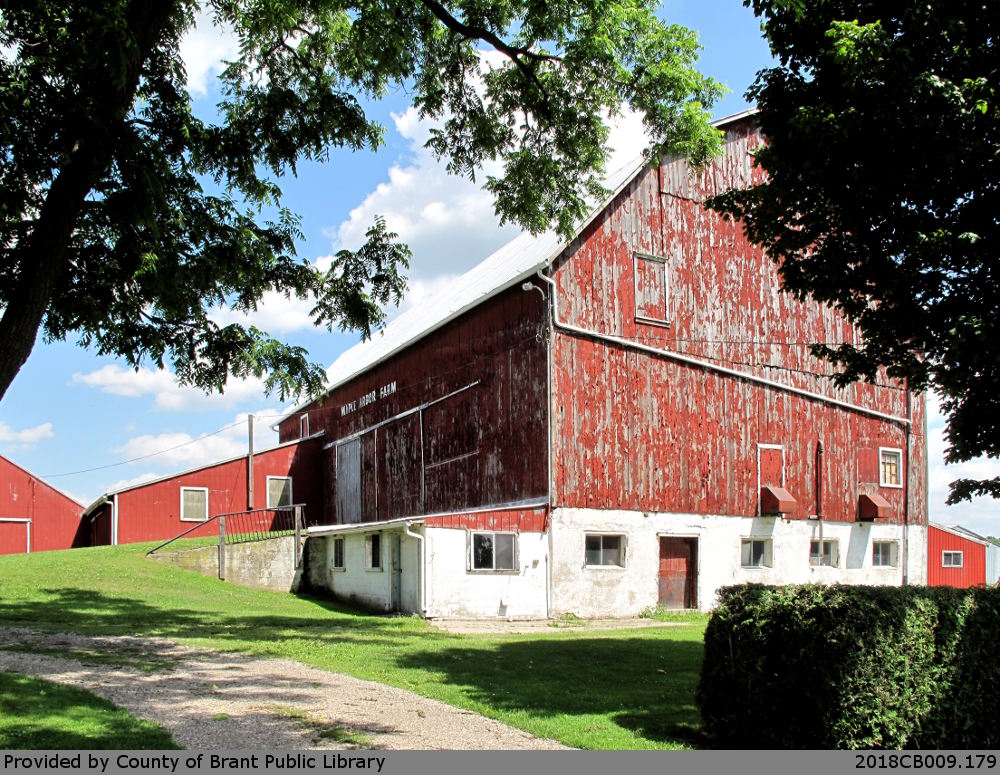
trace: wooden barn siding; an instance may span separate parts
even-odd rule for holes
[[[928,530],[928,586],[949,586],[963,588],[976,585],[984,585],[986,577],[986,547],[979,543],[961,537],[931,525]],[[942,564],[942,551],[963,551],[963,568],[944,568]]]
[[[523,291],[518,284],[381,363],[281,423],[278,434],[282,441],[298,436],[300,415],[307,411],[311,430],[325,429],[325,445],[360,433],[362,522],[509,504],[546,496],[548,487],[547,428],[547,359],[544,308],[539,293]],[[336,523],[336,448],[325,449],[323,466],[327,523]],[[341,406],[394,382],[396,391],[342,416]],[[436,402],[421,412],[396,417],[432,401]]]
[[[197,523],[180,520],[180,487],[207,487],[209,491],[209,516],[247,510],[246,459],[242,458],[180,475],[118,494],[118,543],[169,539]],[[267,495],[266,480],[267,476],[292,476],[293,502],[306,504],[305,517],[307,524],[320,524],[323,511],[322,490],[318,481],[322,437],[304,443],[256,453],[254,459],[254,509],[265,509]],[[110,526],[110,506],[104,506],[94,539],[110,541]],[[212,523],[191,533],[191,537],[218,535],[218,524]]]
[[[535,509],[503,509],[430,517],[425,522],[426,526],[502,532],[544,532],[547,528],[547,508],[537,508]]]
[[[596,340],[558,332],[553,347],[554,505],[740,515],[757,514],[757,444],[783,444],[786,451],[786,486],[798,502],[795,518],[815,513],[815,442],[825,446],[823,513],[830,519],[854,520],[859,492],[877,492],[891,503],[894,522],[903,519],[903,490],[880,487],[871,481],[870,459],[879,446],[905,448],[903,427],[760,385]],[[744,235],[742,228],[703,209],[704,197],[756,179],[749,152],[761,141],[748,121],[727,130],[724,154],[698,179],[689,178],[685,160],[676,159],[641,174],[562,256],[555,269],[562,322],[689,356],[892,415],[906,416],[906,393],[898,386],[853,385],[839,390],[824,376],[832,367],[809,354],[808,342],[853,341],[854,329],[832,309],[780,293],[776,268]],[[667,257],[668,327],[635,322],[634,251]],[[909,465],[911,522],[926,522],[924,406],[922,396],[912,397],[913,430]]]
[[[88,544],[88,530],[81,526],[81,515],[84,507],[7,459],[0,457],[0,517],[32,520],[31,529],[31,552],[64,549]],[[25,552],[26,544],[23,539],[26,535],[23,523],[0,523],[0,554]]]

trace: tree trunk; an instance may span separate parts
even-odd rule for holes
[[[114,133],[107,131],[125,120],[132,107],[143,64],[159,40],[170,17],[177,9],[175,2],[134,0],[127,11],[127,34],[131,40],[119,43],[131,55],[120,78],[108,79],[106,73],[95,74],[95,85],[87,85],[98,97],[95,101],[94,119],[66,129],[66,136],[78,138],[65,164],[56,172],[31,232],[16,248],[17,278],[0,321],[0,401],[30,355],[53,293],[68,266],[68,252],[80,211],[87,195],[109,168],[113,155]]]

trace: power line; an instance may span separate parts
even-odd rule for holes
[[[243,424],[244,420],[239,420],[216,430],[185,442],[152,453],[113,463],[81,470],[54,474],[43,474],[41,478],[50,479],[92,472],[120,466],[148,459],[201,441]],[[282,415],[254,415],[255,419],[268,419],[272,417],[278,417]]]

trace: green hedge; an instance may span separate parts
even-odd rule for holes
[[[706,631],[704,663],[697,697],[705,730],[719,748],[1000,748],[1000,589],[903,588],[805,585],[777,587],[744,585],[724,588]]]

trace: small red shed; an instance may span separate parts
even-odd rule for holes
[[[295,503],[304,503],[306,524],[318,523],[323,511],[323,496],[319,472],[322,432],[311,436],[294,440],[253,455],[253,498],[247,485],[249,464],[248,454],[106,493],[89,506],[84,513],[92,545],[111,545],[169,539],[213,516]],[[192,536],[217,534],[218,527],[213,525],[192,532]]]
[[[82,505],[11,461],[0,455],[0,554],[9,554],[69,548],[86,545],[86,532],[81,529]]]
[[[957,526],[948,527],[931,522],[928,528],[928,586],[951,586],[956,587],[983,586],[986,582],[986,560],[987,542],[976,538]]]

